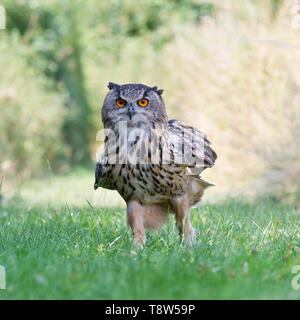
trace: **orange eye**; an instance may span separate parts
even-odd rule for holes
[[[119,97],[116,101],[117,106],[120,107],[120,108],[125,106],[126,105],[126,101],[120,98]]]
[[[138,103],[140,107],[146,107],[147,106],[149,102],[148,99],[144,98],[139,100],[138,99]]]

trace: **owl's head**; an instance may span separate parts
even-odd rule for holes
[[[163,90],[158,90],[157,87],[151,87],[141,84],[126,84],[120,85],[110,82],[108,86],[110,90],[104,100],[102,111],[102,120],[105,128],[114,128],[121,121],[126,121],[128,127],[151,128],[163,127],[167,125],[167,118],[166,109],[162,97]]]

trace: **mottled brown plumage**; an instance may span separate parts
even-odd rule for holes
[[[145,243],[145,235],[144,228],[154,229],[166,222],[168,213],[174,213],[176,218],[180,233],[189,244],[193,241],[194,231],[190,223],[189,214],[190,208],[197,206],[200,201],[204,191],[210,184],[204,181],[200,177],[201,172],[206,168],[213,166],[217,156],[211,148],[207,138],[200,130],[176,120],[168,120],[164,103],[161,96],[162,90],[140,84],[132,84],[120,85],[109,83],[110,90],[105,99],[102,110],[102,119],[106,131],[105,146],[104,151],[97,163],[95,188],[101,187],[118,191],[127,204],[128,222],[134,232],[134,243],[141,245]],[[121,98],[122,107],[118,106]],[[127,128],[124,132],[122,125]],[[148,105],[142,107],[143,103]]]

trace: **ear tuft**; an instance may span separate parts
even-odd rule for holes
[[[163,89],[159,89],[159,91],[157,86],[155,86],[150,89],[154,90],[158,95],[161,95],[162,94],[164,90]]]
[[[116,87],[117,89],[119,86],[119,85],[115,83],[109,82],[108,87],[110,90]]]

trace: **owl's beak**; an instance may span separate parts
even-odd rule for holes
[[[128,114],[131,121],[133,114],[134,116],[134,109],[132,105],[129,105],[128,110]]]

